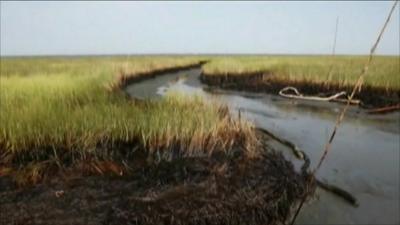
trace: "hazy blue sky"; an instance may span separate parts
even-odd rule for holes
[[[385,20],[393,2],[386,1],[376,2],[5,2],[1,1],[1,55],[85,54],[130,54],[153,53],[235,53],[298,54],[331,54],[336,17],[339,16],[339,29],[336,50],[338,54],[367,54]],[[399,8],[398,6],[377,51],[380,54],[400,54],[399,38],[400,21]]]

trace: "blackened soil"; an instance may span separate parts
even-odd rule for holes
[[[268,150],[256,158],[249,158],[245,156],[204,158],[188,158],[170,161],[146,166],[126,176],[95,176],[59,178],[31,187],[17,188],[8,177],[0,177],[0,224],[99,224],[281,224],[288,220],[292,208],[304,195],[308,194],[304,178],[295,172],[292,164],[284,159],[281,154]]]

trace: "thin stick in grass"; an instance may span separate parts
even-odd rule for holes
[[[338,117],[330,137],[328,142],[326,143],[323,154],[321,157],[317,166],[312,172],[310,178],[311,183],[315,175],[321,166],[331,148],[332,143],[339,127],[344,118],[345,115],[350,105],[350,103],[354,96],[357,91],[360,91],[363,83],[363,79],[365,75],[368,71],[369,65],[371,64],[375,51],[388,24],[396,6],[397,6],[398,0],[396,0],[393,5],[389,14],[381,30],[377,39],[371,49],[368,59],[361,72],[349,98],[346,105],[341,112]],[[307,195],[305,195],[296,212],[292,220],[291,224],[293,225],[305,201]]]

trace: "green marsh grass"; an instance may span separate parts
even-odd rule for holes
[[[101,160],[111,160],[121,147],[120,143],[128,143],[133,148],[138,145],[149,153],[168,158],[177,148],[182,156],[189,156],[200,154],[210,155],[214,151],[229,151],[236,143],[249,137],[245,132],[251,132],[250,125],[232,120],[224,111],[222,106],[206,103],[199,98],[190,98],[174,94],[168,96],[160,101],[147,101],[143,103],[136,103],[126,98],[122,90],[110,91],[108,87],[116,81],[122,70],[124,74],[135,74],[196,63],[201,59],[197,57],[98,57],[94,58],[29,58],[1,59],[0,94],[0,163],[4,173],[6,167],[15,167],[24,170],[36,162],[46,162],[53,160],[60,165],[65,158],[78,161],[90,158],[97,158]],[[30,169],[31,173],[40,174],[37,170],[42,167],[38,166]],[[29,178],[35,182],[37,178]]]
[[[208,76],[229,74],[234,75],[246,75],[257,72],[264,72],[270,74],[269,79],[281,82],[315,84],[323,86],[335,86],[344,87],[354,85],[364,65],[367,60],[367,56],[228,56],[224,57],[213,57],[210,62],[203,66],[203,73]],[[375,88],[383,88],[389,90],[400,90],[400,56],[375,56],[373,62],[365,79],[365,85]]]

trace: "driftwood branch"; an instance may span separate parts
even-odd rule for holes
[[[346,96],[346,92],[344,91],[338,93],[334,95],[327,97],[309,96],[305,96],[300,93],[295,87],[288,86],[279,91],[279,95],[287,98],[298,99],[306,100],[321,101],[332,101],[343,102],[347,103],[349,100],[347,99],[341,99],[338,97]],[[360,100],[350,100],[351,105],[352,104],[360,104]],[[294,92],[296,94],[288,94],[287,91],[291,91],[290,90]]]
[[[389,106],[378,108],[372,109],[368,111],[367,112],[367,113],[372,114],[376,114],[392,112],[398,110],[400,110],[400,103],[396,105]]]

